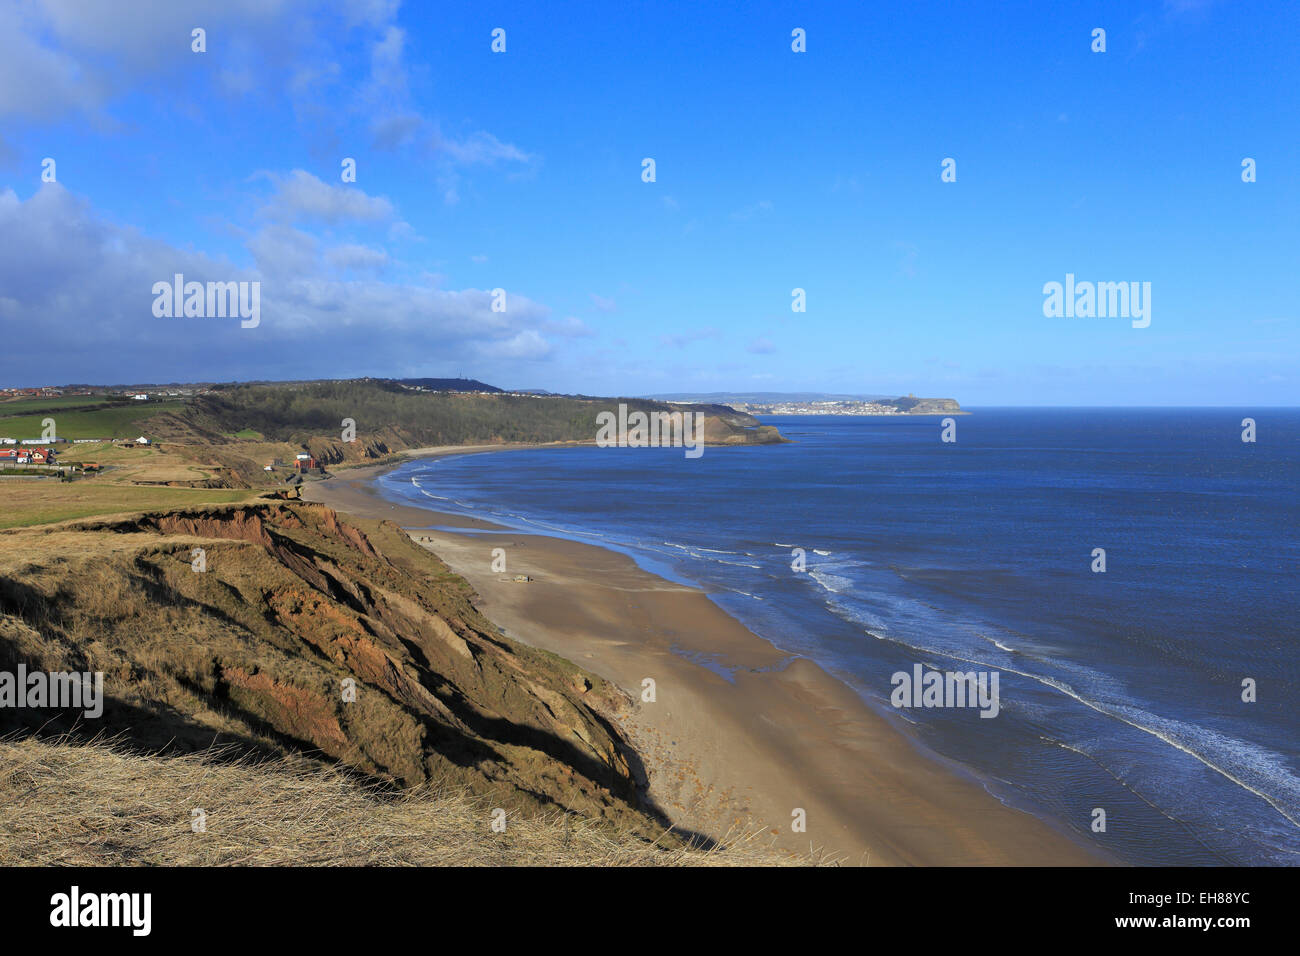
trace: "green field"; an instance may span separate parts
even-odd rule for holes
[[[107,396],[57,396],[55,397],[31,398],[0,402],[0,417],[35,414],[50,410],[55,410],[86,406],[102,405],[109,400]]]
[[[69,483],[58,483],[49,479],[40,481],[0,483],[0,529],[43,524],[96,515],[179,508],[201,504],[233,503],[249,498],[254,492],[235,490],[150,487],[108,483],[99,478]]]
[[[12,407],[8,404],[0,405],[0,437],[19,439],[41,437],[43,430],[43,419],[54,418],[57,437],[70,439],[83,438],[136,438],[145,430],[138,423],[142,420],[164,412],[178,412],[185,407],[184,401],[156,402],[149,401],[87,410],[65,411],[50,407],[49,414],[37,413],[18,415],[4,414]]]

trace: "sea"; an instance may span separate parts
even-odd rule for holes
[[[789,444],[711,448],[692,460],[679,448],[543,448],[410,461],[377,481],[390,500],[483,518],[519,530],[585,541],[622,551],[653,572],[703,587],[717,604],[789,655],[810,658],[843,680],[933,757],[960,766],[1003,802],[1043,817],[1127,863],[1149,865],[1296,865],[1300,858],[1300,408],[975,408],[955,421],[947,442],[941,417],[768,416]],[[916,668],[999,676],[996,717],[970,707],[897,706],[897,675]],[[725,661],[701,662],[734,679]],[[1254,441],[1243,441],[1246,418],[1254,422]]]

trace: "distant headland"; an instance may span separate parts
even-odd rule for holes
[[[882,395],[859,394],[853,395],[807,392],[783,392],[719,393],[679,393],[653,396],[659,400],[725,405],[749,415],[844,415],[867,416],[967,414],[953,398],[921,398],[911,394],[894,398]]]

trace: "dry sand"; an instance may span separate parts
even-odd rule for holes
[[[370,488],[369,480],[393,465],[349,468],[338,477],[304,485],[303,497],[361,517],[394,520],[473,585],[483,613],[515,639],[553,651],[614,682],[639,703],[620,723],[648,765],[651,797],[678,827],[719,837],[734,828],[764,826],[777,844],[802,853],[814,847],[853,865],[1081,865],[1109,862],[1102,854],[1036,817],[1002,804],[968,773],[928,752],[866,705],[850,688],[807,659],[793,659],[742,626],[697,589],[678,585],[642,570],[624,554],[585,544],[506,530],[483,521],[388,503]],[[507,574],[492,572],[492,548],[506,552]],[[807,832],[791,832],[794,809],[806,811]],[[656,702],[641,702],[643,679],[655,680]],[[417,450],[427,456],[470,451],[464,447]],[[701,655],[732,676],[730,681],[697,662]],[[533,579],[525,584],[511,580],[516,573]],[[434,525],[462,530],[421,530]]]

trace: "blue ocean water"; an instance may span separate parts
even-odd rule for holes
[[[1001,800],[1032,810],[1135,864],[1296,864],[1300,859],[1300,605],[1295,584],[1300,561],[1300,409],[991,409],[957,418],[957,442],[941,443],[939,418],[771,417],[790,445],[711,449],[689,461],[679,449],[538,449],[410,462],[379,480],[385,494],[408,503],[471,514],[529,531],[563,535],[625,550],[652,570],[703,585],[719,604],[780,648],[821,662],[931,749],[970,768]],[[917,663],[948,670],[999,672],[1001,713],[990,720],[969,709],[893,709],[890,676]],[[1241,419],[1258,421],[1258,441],[1241,442]],[[1094,548],[1106,549],[1106,572],[1092,572]],[[1257,682],[1257,702],[1242,702],[1245,678]],[[794,548],[804,548],[807,571],[792,570]],[[1106,832],[1092,832],[1097,807],[1106,812]]]

